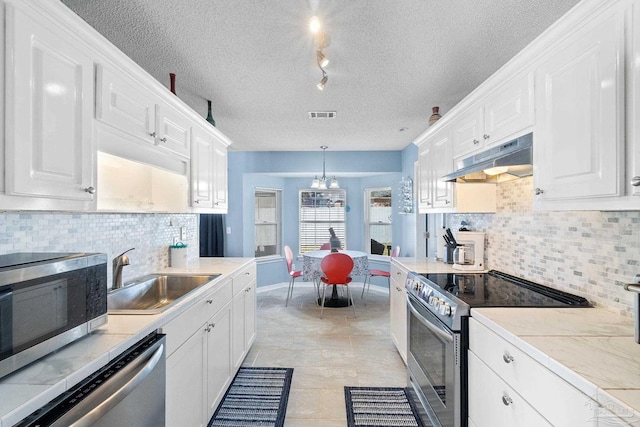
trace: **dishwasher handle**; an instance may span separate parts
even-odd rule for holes
[[[164,342],[159,342],[146,350],[138,357],[109,380],[101,385],[89,396],[67,412],[54,423],[51,427],[88,427],[118,404],[138,386],[155,368],[164,356]]]

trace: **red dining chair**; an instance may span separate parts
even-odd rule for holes
[[[364,298],[364,305],[366,305],[366,298],[368,295],[371,279],[373,277],[387,277],[390,287],[390,272],[388,271],[376,269],[370,269],[365,277],[365,280],[363,284],[363,288],[361,298],[365,297]],[[400,247],[396,246],[391,252],[390,257],[398,257],[400,253]],[[365,286],[366,288],[366,297],[365,294]]]
[[[284,248],[285,257],[288,273],[290,277],[289,285],[288,290],[285,306],[288,306],[288,302],[290,297],[292,297],[293,291],[293,287],[295,278],[301,277],[303,275],[302,271],[298,270],[293,271],[293,255],[292,251],[289,246],[285,245]]]
[[[321,245],[320,250],[330,250],[331,248],[330,243],[325,243]]]
[[[349,275],[352,271],[354,264],[353,260],[349,255],[342,253],[331,253],[323,258],[321,262],[321,268],[324,274],[320,279],[324,284],[321,299],[321,318],[323,317],[323,313],[325,301],[325,290],[330,285],[344,285],[347,290],[347,297],[351,302],[354,312],[354,317],[357,317],[353,300],[348,284],[353,280]]]

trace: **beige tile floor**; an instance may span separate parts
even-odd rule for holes
[[[285,427],[331,427],[346,426],[346,413],[343,386],[405,387],[407,383],[405,366],[390,337],[389,326],[389,302],[387,293],[370,291],[366,307],[360,296],[363,283],[352,283],[357,314],[355,319],[352,308],[324,308],[324,318],[320,320],[320,309],[314,301],[315,291],[311,283],[300,282],[295,284],[294,297],[285,308],[286,284],[279,288],[257,293],[257,339],[244,362],[244,366],[281,367],[290,367],[294,370],[285,423]]]

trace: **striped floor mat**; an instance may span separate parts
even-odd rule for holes
[[[293,371],[293,368],[263,368],[241,367],[209,423],[207,427],[283,427]]]
[[[426,427],[416,415],[416,410],[414,404],[408,396],[404,388],[358,387],[345,387],[345,395],[348,427]]]

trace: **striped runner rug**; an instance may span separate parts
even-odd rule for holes
[[[283,427],[293,371],[293,368],[267,368],[241,367],[235,377],[209,423],[207,427]]]
[[[372,387],[345,387],[345,395],[348,427],[426,427],[419,418],[414,404],[407,394],[406,389],[402,388]]]

